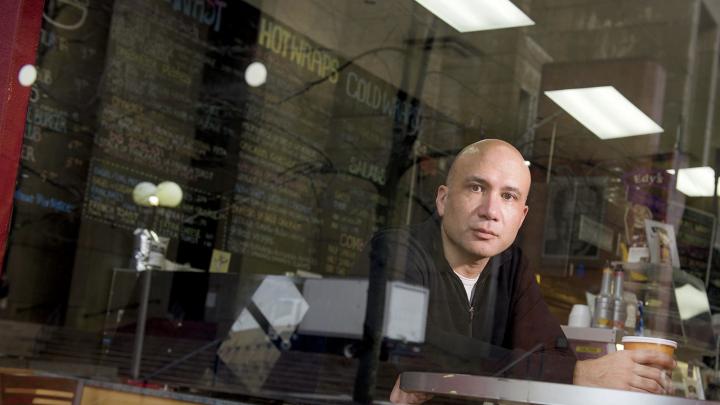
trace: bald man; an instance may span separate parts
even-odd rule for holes
[[[489,139],[477,142],[466,147],[459,153],[449,171],[446,183],[438,188],[436,199],[437,216],[421,224],[409,228],[378,233],[371,242],[367,257],[371,269],[384,269],[390,276],[427,287],[430,293],[426,335],[426,340],[438,356],[461,361],[448,361],[456,367],[464,361],[482,372],[497,371],[496,361],[507,357],[487,347],[511,350],[542,352],[546,359],[552,359],[539,367],[540,375],[526,376],[550,381],[661,393],[667,392],[671,384],[664,370],[673,368],[674,362],[670,357],[654,352],[618,352],[596,360],[577,362],[557,321],[550,313],[523,255],[513,243],[528,212],[526,203],[531,181],[530,173],[521,154],[512,145],[500,140]],[[421,403],[429,399],[428,395],[400,391],[398,379],[390,398],[393,403]]]

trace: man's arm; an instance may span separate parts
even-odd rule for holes
[[[426,280],[424,274],[420,270],[421,266],[416,262],[423,253],[414,249],[409,232],[403,228],[393,230],[387,230],[376,233],[366,245],[358,257],[351,272],[353,276],[371,277],[379,272],[385,272],[383,278],[389,280],[400,280],[416,285],[426,286]],[[390,396],[390,401],[394,404],[421,404],[431,399],[432,395],[427,394],[406,392],[400,389],[400,376],[398,376]]]
[[[513,349],[530,350],[538,344],[543,344],[543,355],[552,357],[545,360],[541,380],[571,384],[573,380],[573,373],[575,368],[576,358],[570,347],[557,319],[549,310],[533,274],[529,271],[526,259],[518,253],[521,261],[518,265],[519,271],[516,281],[513,299],[513,309],[511,315],[511,327],[510,344]]]
[[[573,367],[572,362],[563,361],[553,364],[543,377],[545,379],[580,385],[655,393],[666,393],[672,390],[672,382],[668,375],[668,370],[673,370],[675,362],[672,358],[659,352],[639,351],[622,351],[610,354],[597,359],[576,362]],[[521,289],[516,305],[514,335],[515,342],[521,349],[538,341],[545,342],[547,350],[554,354],[566,354],[570,351],[569,347],[564,349],[551,347],[553,338],[562,333],[557,320],[550,312],[542,297],[541,291],[527,268],[523,266],[523,273],[518,281]],[[572,370],[571,375],[566,372]]]
[[[574,373],[574,384],[588,386],[661,394],[672,393],[672,378],[664,369],[671,369],[675,367],[675,363],[673,359],[662,353],[654,351],[621,351],[593,360],[577,361]],[[433,398],[430,394],[406,392],[400,389],[400,378],[398,377],[390,397],[392,404],[421,404]]]
[[[391,403],[401,405],[399,404],[416,405],[421,404],[433,398],[433,396],[429,394],[421,393],[416,393],[403,391],[400,387],[400,377],[398,376],[395,383],[394,387],[391,393],[390,398]]]
[[[609,354],[598,359],[578,361],[574,370],[573,383],[579,385],[618,389],[661,394],[672,393],[672,379],[666,370],[672,370],[676,364],[672,358],[663,353],[647,350],[634,350],[632,351],[621,351]]]

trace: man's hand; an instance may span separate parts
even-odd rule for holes
[[[580,385],[627,390],[660,394],[670,393],[672,389],[672,380],[668,373],[677,365],[672,358],[661,352],[649,350],[629,350],[612,353],[597,359],[578,361],[574,372],[574,384]]]
[[[390,401],[394,404],[412,405],[417,404],[421,404],[431,399],[433,396],[429,394],[421,393],[412,393],[406,392],[400,389],[400,377],[398,377],[395,384],[390,396]]]

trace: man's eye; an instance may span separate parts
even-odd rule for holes
[[[481,192],[482,190],[482,186],[476,184],[471,186],[471,191],[476,192]]]
[[[503,193],[502,196],[503,199],[506,200],[510,201],[511,200],[517,200],[517,196],[511,193]]]

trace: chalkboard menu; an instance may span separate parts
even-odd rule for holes
[[[105,292],[89,290],[86,285],[107,285],[100,269],[126,266],[131,254],[133,229],[146,227],[170,238],[176,246],[172,260],[207,270],[213,249],[231,252],[230,271],[271,274],[303,270],[328,275],[346,275],[371,234],[379,227],[404,223],[407,211],[419,208],[427,216],[436,189],[417,183],[429,171],[412,171],[413,163],[435,159],[418,156],[417,151],[433,151],[438,158],[463,146],[463,127],[419,102],[413,95],[358,66],[349,57],[306,36],[244,2],[188,2],[173,0],[119,0],[91,6],[82,24],[73,30],[45,22],[43,30],[43,58],[39,58],[40,80],[29,109],[21,180],[16,196],[20,215],[31,216],[47,211],[67,216],[64,223],[73,223],[60,252],[73,276],[69,305],[79,312],[70,318],[85,319],[80,306],[97,305],[86,312],[101,312]],[[185,193],[180,207],[155,209],[134,204],[131,194],[136,183],[175,181]],[[252,62],[261,62],[268,71],[267,82],[255,88],[245,81],[245,71]],[[413,144],[416,138],[421,148],[398,149],[398,144]],[[386,168],[393,164],[400,168],[391,175]],[[445,176],[443,171],[432,171],[437,178]]]
[[[38,78],[31,90],[13,213],[13,221],[8,246],[6,269],[11,284],[8,310],[16,319],[60,322],[63,318],[69,295],[82,210],[85,198],[86,181],[97,118],[98,87],[102,81],[111,5],[108,1],[97,0],[91,8],[83,2],[66,7],[54,1],[46,1],[37,59]]]

